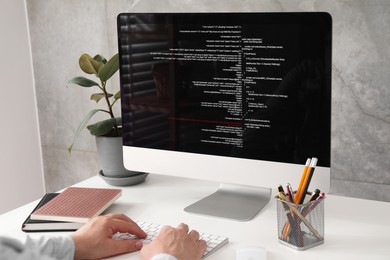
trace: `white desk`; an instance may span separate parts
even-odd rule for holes
[[[280,259],[319,260],[353,259],[390,260],[390,203],[357,199],[328,195],[325,201],[325,241],[322,245],[303,251],[296,251],[279,243],[277,237],[276,212],[276,205],[273,199],[266,207],[254,220],[247,222],[239,222],[189,214],[183,211],[184,207],[213,192],[218,188],[218,184],[214,183],[166,176],[149,175],[145,183],[132,187],[123,187],[123,195],[109,208],[109,212],[117,212],[124,213],[135,219],[175,226],[181,222],[188,223],[190,227],[199,231],[223,235],[229,237],[230,243],[206,259],[213,260],[235,260],[235,249],[250,246],[261,246],[267,248],[268,260]],[[23,221],[35,206],[37,202],[33,202],[10,212],[0,215],[0,234],[15,237],[22,240],[27,236],[20,228]],[[92,187],[112,187],[96,176],[79,183],[75,186]],[[139,259],[138,252],[114,257],[111,259]],[[43,235],[54,235],[54,233],[30,233],[30,236],[35,237]]]

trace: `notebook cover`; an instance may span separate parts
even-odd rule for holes
[[[90,188],[74,187],[69,187],[62,192],[57,196],[35,211],[31,214],[30,218],[34,220],[43,220],[62,221],[79,222],[86,223],[92,218],[98,215],[111,205],[115,200],[121,196],[121,189]]]
[[[34,220],[30,218],[31,213],[22,224],[22,231],[27,232],[40,232],[57,231],[55,232],[62,231],[74,231],[84,225],[84,223],[72,222],[56,221]],[[44,205],[52,199],[56,197],[60,193],[46,193],[34,209],[32,213]]]

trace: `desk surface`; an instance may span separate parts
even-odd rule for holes
[[[371,259],[390,260],[390,226],[389,222],[390,210],[390,203],[350,198],[328,195],[325,201],[325,241],[322,245],[303,251],[296,251],[279,243],[277,237],[276,206],[274,199],[250,222],[241,222],[189,214],[182,210],[188,205],[216,191],[218,187],[217,183],[165,176],[149,175],[145,182],[139,185],[131,187],[122,187],[123,191],[122,196],[107,211],[124,213],[134,219],[175,226],[181,222],[187,223],[191,228],[203,232],[219,234],[229,237],[229,244],[206,259],[213,260],[235,260],[235,249],[252,246],[260,246],[267,249],[268,260],[285,259],[313,260],[330,259]],[[28,204],[0,216],[0,234],[24,240],[27,234],[21,231],[21,224],[36,205],[37,201]],[[79,183],[74,186],[87,187],[112,187],[96,176]],[[138,252],[110,258],[113,259],[139,259]],[[28,233],[32,237],[38,237],[42,235],[55,235],[67,233]]]

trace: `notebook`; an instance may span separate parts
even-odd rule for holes
[[[22,224],[22,231],[27,232],[38,232],[57,231],[55,232],[64,231],[75,231],[86,223],[75,222],[61,221],[38,220],[32,220],[30,217],[31,213]],[[38,209],[57,196],[60,193],[46,193],[37,205],[32,212],[34,212]]]
[[[121,196],[121,190],[119,189],[95,188],[69,187],[62,192],[57,196],[31,214],[30,217],[33,220],[40,220],[63,221],[87,223],[92,218],[100,214],[112,204],[115,200]]]

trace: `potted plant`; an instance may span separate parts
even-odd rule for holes
[[[81,70],[88,75],[93,75],[97,77],[98,82],[82,76],[72,78],[67,85],[77,85],[86,88],[97,88],[98,92],[92,94],[90,100],[97,102],[104,102],[106,109],[100,108],[94,109],[89,112],[82,121],[77,129],[72,142],[68,148],[70,154],[74,144],[83,129],[87,128],[91,134],[95,136],[98,156],[102,167],[100,174],[103,178],[121,178],[134,176],[138,176],[145,173],[134,172],[126,170],[123,165],[121,117],[114,116],[113,106],[117,103],[120,98],[120,91],[114,94],[108,92],[106,87],[107,81],[119,70],[119,58],[117,53],[107,61],[103,56],[99,54],[92,57],[88,54],[82,54],[79,59],[79,65]],[[89,123],[90,119],[97,113],[105,113],[109,118],[90,124]],[[136,184],[131,182],[127,181],[127,184]]]

